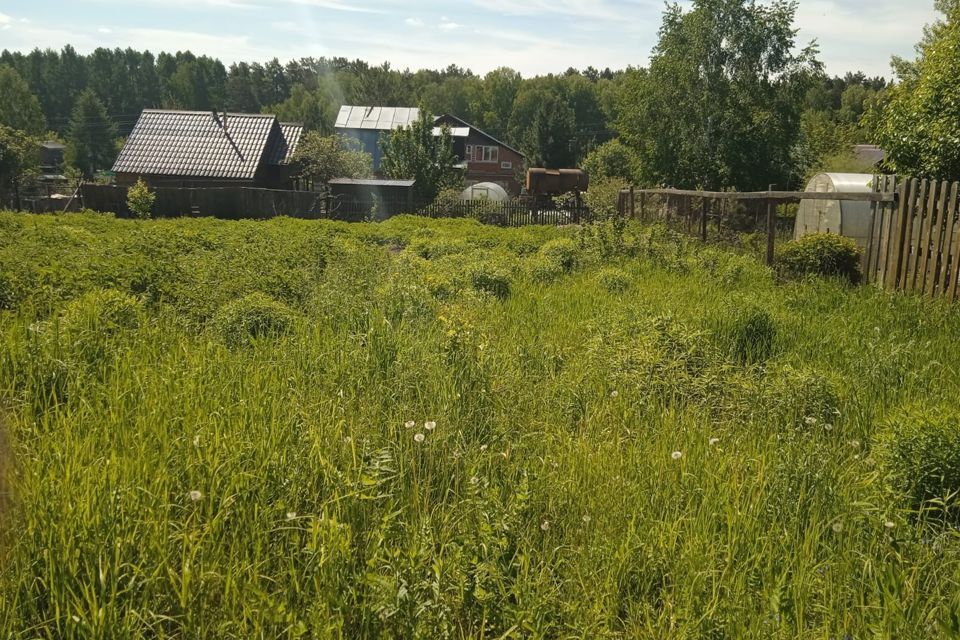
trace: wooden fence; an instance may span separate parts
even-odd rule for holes
[[[397,214],[408,213],[436,218],[455,217],[471,217],[488,224],[511,227],[530,225],[555,225],[576,224],[591,220],[590,210],[578,200],[560,203],[529,198],[500,202],[481,200],[438,203],[411,203],[406,198],[370,200],[333,196],[313,191],[285,191],[237,187],[209,188],[161,188],[152,189],[156,196],[152,214],[157,217],[208,216],[230,219],[260,219],[282,216],[312,219],[328,219],[348,221],[381,220]],[[131,215],[127,203],[127,188],[121,186],[84,184],[81,190],[83,206],[94,210],[112,212],[123,218]]]
[[[896,188],[900,196],[896,206],[878,207],[874,213],[870,246],[867,252],[868,268],[866,274],[870,280],[888,289],[919,293],[932,297],[944,297],[952,301],[957,299],[960,264],[960,183],[954,182],[884,177],[883,186]]]
[[[777,203],[813,200],[869,202],[871,206],[870,228],[863,259],[863,281],[888,289],[956,300],[960,286],[960,183],[889,176],[875,176],[871,193],[757,192],[753,193],[687,191],[667,189],[651,190],[626,190],[620,194],[619,210],[625,215],[642,219],[669,219],[671,215],[698,219],[697,233],[706,241],[710,216],[715,214],[718,229],[722,210],[715,202],[763,202],[766,208],[767,260],[772,265],[778,232],[778,224],[775,213]]]

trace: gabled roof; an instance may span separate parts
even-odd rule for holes
[[[329,180],[328,184],[333,185],[371,186],[378,187],[411,187],[415,184],[415,180],[377,179],[362,179],[337,178]]]
[[[475,126],[456,116],[451,114],[443,114],[436,117],[434,121],[438,122],[445,119],[453,120],[462,127],[467,127],[496,144],[512,151],[523,157],[526,157],[524,153],[508,144],[496,138]]]
[[[397,128],[406,127],[419,119],[419,108],[395,107],[342,106],[339,113],[334,128],[345,129],[359,129],[389,131]]]
[[[261,164],[279,164],[288,159],[295,149],[303,129],[298,125],[280,125],[272,114],[220,114],[209,112],[152,110],[144,110],[113,167],[113,172],[122,173],[248,180],[253,179]]]

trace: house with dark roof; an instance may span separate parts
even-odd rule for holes
[[[158,110],[147,109],[143,111],[113,167],[118,185],[129,185],[141,178],[152,187],[220,187],[233,186],[278,189],[289,189],[294,187],[294,168],[289,164],[304,130],[301,124],[280,123],[274,115]]]
[[[519,194],[522,186],[518,176],[524,174],[525,157],[520,151],[454,115],[445,114],[435,117],[434,135],[439,135],[442,126],[448,126],[453,138],[453,150],[459,161],[467,186],[485,182],[493,182],[501,186],[513,195]],[[380,173],[382,154],[379,143],[381,136],[388,135],[395,129],[406,127],[419,119],[420,113],[418,108],[342,106],[334,126],[337,133],[356,140],[363,151],[372,154],[374,173]]]

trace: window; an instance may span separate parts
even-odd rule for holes
[[[483,146],[482,149],[482,155],[483,153],[482,162],[498,162],[498,158],[499,148],[492,146]]]
[[[495,146],[471,145],[466,145],[465,160],[474,162],[495,163],[499,162],[499,147]]]
[[[505,162],[501,162],[500,167],[501,165],[501,169],[508,169],[506,170],[512,169],[512,162],[508,161],[503,161]]]

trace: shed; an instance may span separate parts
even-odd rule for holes
[[[800,203],[795,225],[794,240],[799,239],[806,235],[817,233],[831,233],[845,236],[855,240],[860,247],[866,248],[869,242],[872,217],[872,206],[870,202],[860,202],[829,200],[804,200]],[[873,174],[822,173],[815,176],[806,187],[806,192],[827,193],[869,193],[873,191]]]
[[[358,179],[337,178],[329,181],[331,200],[331,211],[337,219],[358,220],[369,218],[381,219],[406,212],[412,212],[414,180]]]

